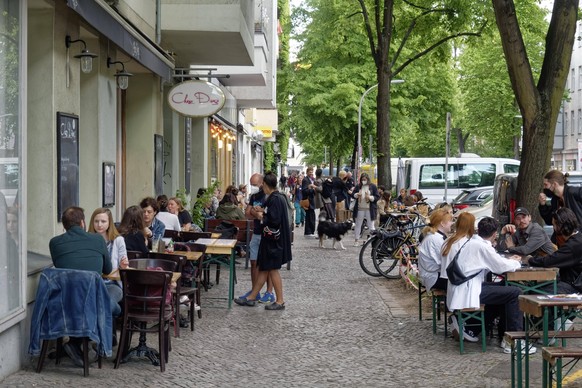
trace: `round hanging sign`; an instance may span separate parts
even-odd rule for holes
[[[191,117],[207,117],[221,110],[225,103],[226,99],[222,90],[217,86],[209,82],[197,80],[180,83],[173,87],[168,94],[168,102],[171,109],[183,115]]]

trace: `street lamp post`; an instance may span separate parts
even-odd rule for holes
[[[358,132],[357,147],[357,151],[356,172],[355,179],[359,179],[361,162],[362,151],[361,144],[361,124],[362,106],[365,96],[373,89],[378,87],[377,83],[366,90],[362,95],[359,102],[358,113]],[[405,81],[401,79],[393,79],[389,82],[392,84],[399,84]]]

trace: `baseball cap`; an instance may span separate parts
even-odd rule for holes
[[[516,215],[520,214],[528,216],[530,215],[529,211],[526,208],[522,207],[518,207],[514,212],[515,217]]]

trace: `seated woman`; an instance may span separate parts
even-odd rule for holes
[[[555,234],[562,237],[565,242],[558,250],[551,254],[544,256],[537,256],[529,258],[529,265],[537,267],[555,268],[559,268],[559,280],[557,284],[557,294],[563,294],[582,293],[582,234],[578,231],[579,225],[575,214],[571,209],[563,207],[552,213],[552,222]],[[553,284],[547,287],[548,293],[553,293]]]
[[[390,216],[389,214],[391,210],[391,193],[388,191],[384,191],[381,196],[377,203],[379,219],[379,226],[384,225],[388,220]]]
[[[444,242],[450,233],[453,223],[453,216],[445,209],[440,209],[432,212],[428,225],[423,229],[422,233],[424,237],[419,247],[418,265],[420,278],[427,290],[437,289],[442,290],[447,290],[447,278],[440,276],[442,258],[441,253]]]
[[[182,202],[179,198],[175,197],[171,197],[168,201],[167,207],[169,212],[178,216],[179,222],[180,220],[181,230],[186,231],[190,231],[192,224],[192,218],[188,210],[184,209]]]
[[[158,195],[157,200],[159,211],[156,215],[156,218],[165,224],[165,230],[181,231],[181,226],[177,215],[169,213],[167,208],[168,204],[168,199],[166,195]]]
[[[138,206],[133,205],[126,209],[124,213],[119,227],[119,231],[125,240],[126,249],[132,251],[138,251],[147,254],[149,251],[147,245],[147,240],[144,234],[145,223],[144,225],[143,210]]]
[[[107,208],[97,208],[93,213],[89,225],[89,232],[99,234],[104,238],[111,260],[112,268],[112,272],[120,268],[127,268],[129,264],[126,247],[125,240],[119,233],[114,224],[111,211]],[[104,280],[106,287],[111,300],[117,304],[121,301],[123,294],[120,281]],[[113,311],[115,317],[121,313],[121,309],[118,304]]]
[[[216,219],[235,220],[245,220],[245,215],[241,208],[238,206],[236,198],[233,193],[226,193],[223,198],[220,202],[216,214]]]

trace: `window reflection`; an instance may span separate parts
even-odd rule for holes
[[[21,275],[22,271],[20,241],[21,232],[19,194],[22,187],[20,166],[21,142],[20,99],[21,95],[20,50],[20,4],[16,0],[0,2],[0,296],[0,321],[4,320],[11,312],[23,305],[22,294]]]

